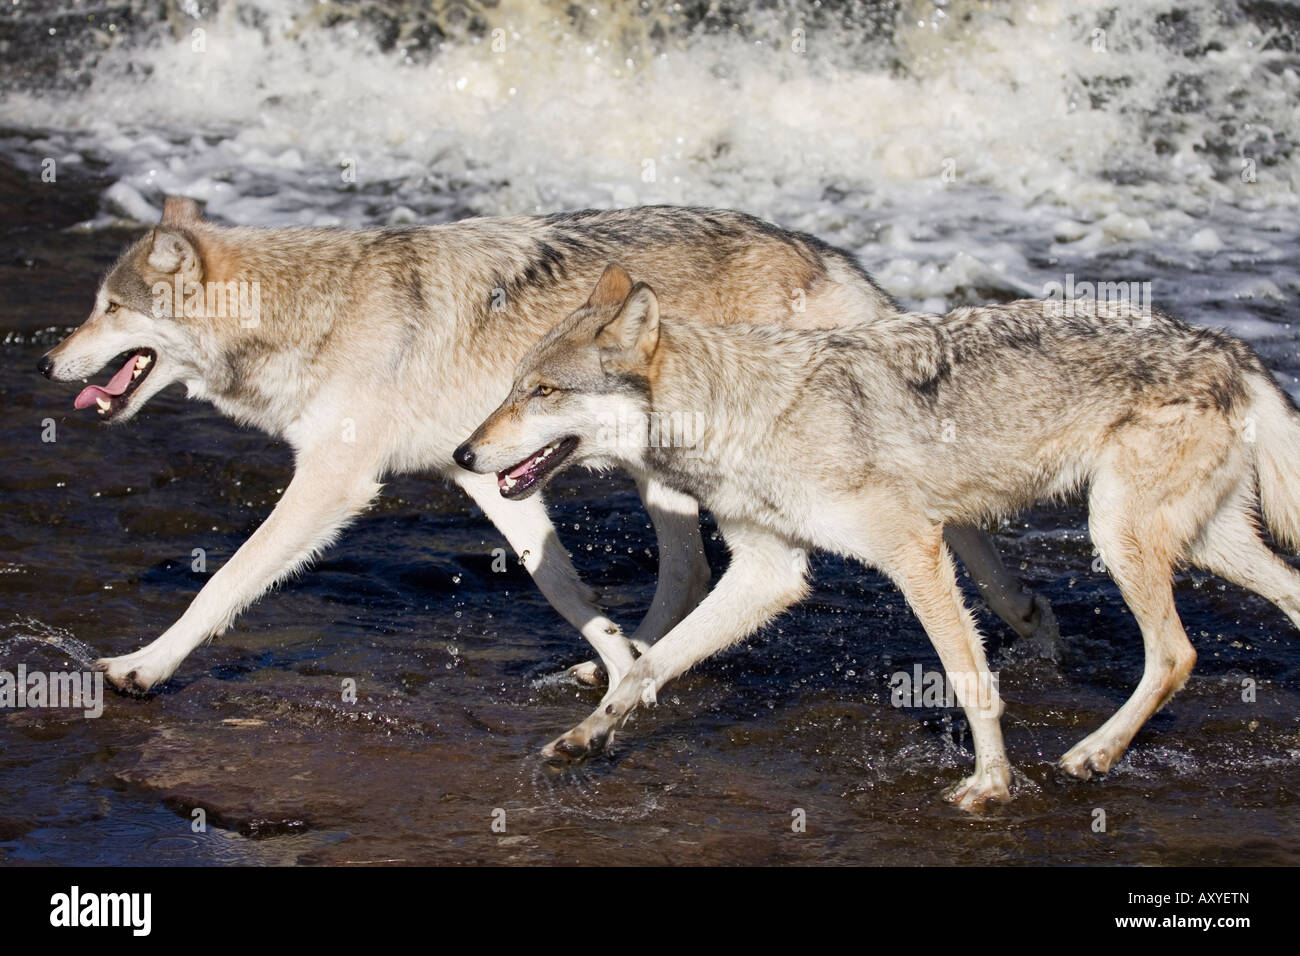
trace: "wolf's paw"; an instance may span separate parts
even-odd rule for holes
[[[601,752],[612,740],[613,730],[591,731],[585,724],[576,727],[547,745],[542,752],[543,757],[552,762],[563,763],[579,761]]]
[[[113,658],[104,658],[96,660],[93,666],[96,671],[103,672],[107,681],[117,690],[128,695],[140,696],[149,692],[152,687],[170,677],[175,668],[160,663],[142,650],[134,653]]]
[[[1007,802],[1011,799],[1009,789],[1009,768],[1005,766],[998,766],[985,770],[979,770],[945,792],[944,796],[947,801],[968,812],[976,811],[989,801]]]
[[[1061,652],[1061,637],[1058,623],[1051,604],[1042,594],[1035,594],[1033,598],[1034,609],[1028,623],[1029,632],[1021,635],[1036,647],[1040,656],[1047,659],[1058,660]]]
[[[593,687],[598,687],[605,683],[605,672],[599,663],[595,661],[587,661],[568,668],[567,675],[581,685]]]
[[[1106,774],[1117,759],[1118,755],[1114,746],[1104,744],[1094,734],[1073,747],[1061,758],[1059,765],[1065,772],[1079,779],[1088,780],[1095,774]]]

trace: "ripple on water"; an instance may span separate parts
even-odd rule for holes
[[[673,786],[660,778],[619,772],[616,752],[575,764],[558,765],[537,754],[524,759],[520,772],[522,778],[541,807],[570,817],[611,822],[628,822],[649,818],[661,809],[663,797]]]

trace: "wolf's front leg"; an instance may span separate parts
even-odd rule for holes
[[[806,594],[806,554],[790,543],[769,533],[742,526],[722,529],[732,553],[730,565],[716,587],[684,620],[636,661],[629,672],[585,721],[545,747],[543,754],[551,759],[580,759],[602,750],[611,740],[614,732],[640,703],[654,703],[662,686],[699,662],[741,640]]]
[[[981,638],[957,586],[954,564],[942,536],[933,530],[885,541],[876,550],[880,566],[899,587],[925,629],[938,654],[959,705],[964,709],[975,747],[975,772],[948,792],[947,799],[965,810],[973,810],[990,800],[1009,800],[1010,765],[1006,755],[999,720],[1003,710],[996,679],[988,669]]]
[[[373,466],[362,466],[357,459],[331,449],[331,453],[301,456],[295,474],[270,516],[207,583],[179,620],[154,642],[131,654],[97,661],[96,666],[117,689],[141,693],[171,676],[188,654],[201,643],[223,632],[240,611],[252,603],[277,581],[287,577],[333,540],[345,522],[365,507],[379,490]]]
[[[501,498],[495,475],[480,475],[460,470],[448,475],[468,493],[505,537],[548,601],[568,622],[579,630],[596,651],[609,678],[609,690],[613,690],[632,665],[634,658],[632,646],[617,625],[595,606],[593,592],[579,578],[545,511],[540,494],[517,502]]]

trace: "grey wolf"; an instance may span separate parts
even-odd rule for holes
[[[651,478],[638,485],[659,541],[660,572],[651,608],[630,639],[600,610],[574,570],[538,497],[509,503],[498,495],[496,481],[454,467],[455,444],[507,394],[514,364],[537,338],[581,303],[607,261],[617,259],[660,278],[667,301],[706,305],[719,320],[814,325],[891,315],[897,309],[849,256],[818,241],[733,212],[662,207],[530,217],[472,219],[440,226],[367,230],[232,228],[205,221],[193,200],[169,197],[160,223],[127,249],[99,285],[90,318],[39,362],[44,375],[61,382],[82,379],[113,362],[112,380],[84,389],[75,403],[114,425],[129,421],[158,391],[175,382],[233,419],[288,441],[296,456],[294,477],[265,523],[207,583],[180,619],[140,651],[99,661],[114,687],[139,693],[168,678],[195,647],[227,629],[238,613],[332,542],[345,524],[374,498],[385,475],[419,471],[443,475],[461,487],[501,531],[549,601],[594,647],[613,687],[631,666],[636,652],[663,635],[702,599],[709,580],[694,500]],[[986,540],[970,530],[961,533],[963,550],[995,609],[1023,634],[1035,630],[1042,612],[1003,568]],[[600,671],[591,663],[577,667],[578,676],[594,682]]]
[[[1172,573],[1180,562],[1204,568],[1270,599],[1300,627],[1300,575],[1262,542],[1254,521],[1257,490],[1272,535],[1289,548],[1300,543],[1300,415],[1251,349],[1227,335],[1117,303],[1112,310],[1055,318],[1057,302],[1025,301],[936,315],[904,314],[832,329],[796,329],[699,321],[664,313],[654,290],[611,265],[584,306],[541,338],[520,362],[510,394],[455,454],[476,473],[496,476],[504,495],[530,494],[565,466],[617,467],[696,499],[714,514],[731,553],[730,565],[712,593],[638,660],[592,715],[546,748],[557,759],[580,758],[601,749],[640,703],[652,703],[665,684],[701,660],[735,643],[805,595],[806,552],[823,548],[882,571],[898,586],[929,635],[971,725],[975,771],[948,794],[963,809],[1009,798],[1010,768],[1000,732],[1002,704],[975,624],[958,588],[943,530],[1086,490],[1090,536],[1141,627],[1146,669],[1134,694],[1107,722],[1064,755],[1060,766],[1079,778],[1105,772],[1120,758],[1143,723],[1182,687],[1197,658],[1173,606]],[[611,419],[640,420],[698,412],[706,423],[693,446],[609,439]]]

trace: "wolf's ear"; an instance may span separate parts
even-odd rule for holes
[[[198,281],[201,277],[200,257],[196,248],[183,233],[169,229],[155,228],[150,239],[150,249],[146,260],[149,267],[165,275],[179,275],[185,282]]]
[[[160,223],[167,225],[180,225],[201,221],[201,208],[192,198],[180,196],[167,196]]]
[[[659,339],[659,309],[657,297],[651,287],[639,281],[631,290],[616,316],[596,333],[596,344],[616,362],[621,365],[647,363],[656,350]]]
[[[632,289],[632,282],[628,274],[616,264],[611,263],[605,269],[586,303],[588,307],[619,304],[625,301]]]

